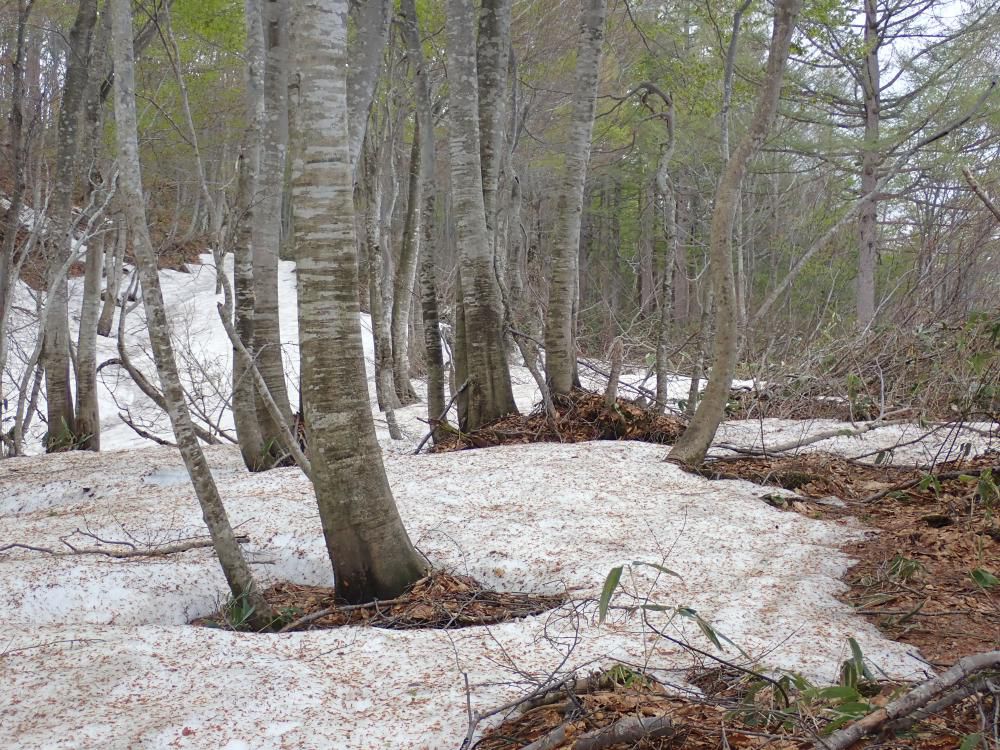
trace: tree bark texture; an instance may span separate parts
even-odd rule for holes
[[[479,113],[474,30],[474,7],[463,0],[449,0],[447,34],[449,69],[449,143],[453,213],[459,259],[456,285],[458,292],[454,354],[457,382],[469,381],[469,386],[458,398],[460,427],[464,431],[471,431],[490,421],[516,411],[503,342],[503,315],[493,263],[493,248],[487,233],[480,156]]]
[[[288,44],[287,29],[287,0],[263,0],[262,7],[263,46],[265,55],[263,85],[263,117],[260,130],[259,169],[254,186],[254,203],[252,227],[254,304],[253,323],[253,353],[256,365],[285,421],[291,423],[291,410],[285,376],[280,335],[278,288],[278,264],[281,241],[281,218],[286,166],[288,133],[287,86]],[[256,411],[264,444],[272,460],[281,452],[282,430],[271,417],[262,397],[256,394]]]
[[[419,281],[423,339],[426,352],[427,384],[427,411],[429,420],[438,420],[445,411],[445,378],[438,307],[436,268],[437,257],[434,230],[434,220],[437,190],[434,165],[436,152],[433,114],[431,106],[431,91],[422,49],[414,0],[401,0],[403,37],[411,63],[414,68],[415,100],[417,127],[415,133],[420,143],[420,198],[419,229],[413,229],[421,244],[419,251]],[[442,430],[432,421],[434,442],[442,437]]]
[[[857,324],[860,329],[865,329],[872,323],[875,313],[877,241],[877,196],[872,194],[878,181],[877,169],[879,162],[878,147],[881,99],[879,48],[881,41],[878,28],[879,20],[876,0],[865,0],[865,26],[864,33],[865,55],[861,77],[864,100],[864,145],[861,156],[861,193],[869,197],[863,200],[859,208],[858,238],[859,242],[859,261],[857,283]]]
[[[545,327],[546,373],[550,391],[553,395],[568,394],[574,386],[576,367],[575,307],[579,288],[579,253],[581,221],[586,173],[590,155],[599,68],[607,5],[606,0],[584,0],[581,7],[571,123],[555,200],[556,208],[555,226],[551,244],[551,273]]]
[[[296,252],[302,395],[313,480],[326,544],[334,569],[338,596],[351,603],[396,597],[423,574],[423,564],[409,540],[391,494],[374,429],[364,369],[358,297],[358,262],[354,223],[353,176],[347,116],[347,53],[346,2],[342,0],[295,0],[294,44],[296,89],[294,107],[292,190]]]
[[[46,242],[47,278],[47,310],[43,364],[45,369],[48,430],[46,448],[49,452],[75,448],[78,440],[70,376],[69,347],[68,294],[66,276],[58,272],[73,252],[75,234],[72,209],[78,173],[82,118],[86,102],[93,34],[97,18],[97,0],[80,0],[76,19],[70,31],[65,78],[58,120],[57,151],[50,219],[51,230]]]

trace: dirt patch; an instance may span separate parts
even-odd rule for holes
[[[284,582],[276,584],[262,593],[279,618],[273,630],[281,632],[334,628],[352,625],[364,625],[389,629],[454,629],[495,624],[543,613],[561,606],[566,600],[566,595],[555,595],[491,591],[469,576],[436,573],[418,581],[400,598],[359,605],[338,606],[334,590],[328,587],[308,586]],[[196,620],[191,624],[239,630],[239,615],[230,604],[212,616]]]
[[[684,422],[676,417],[662,415],[641,407],[630,401],[620,398],[609,409],[602,395],[576,389],[571,395],[554,399],[556,418],[550,421],[543,408],[537,407],[530,415],[510,415],[470,433],[453,432],[433,448],[433,452],[446,452],[503,445],[549,442],[572,443],[596,440],[632,440],[663,444],[672,444],[684,430]]]
[[[744,457],[709,462],[699,473],[713,479],[740,479],[793,490],[803,499],[787,501],[765,495],[762,499],[779,507],[818,517],[856,516],[866,525],[878,529],[879,534],[845,548],[858,561],[845,575],[849,590],[841,597],[891,638],[913,644],[935,665],[949,665],[962,656],[1000,647],[1000,584],[993,583],[1000,574],[1000,477],[1000,453],[991,452],[975,458],[938,465],[933,472],[866,465],[822,453],[791,457]],[[844,501],[841,507],[815,501],[830,497]]]

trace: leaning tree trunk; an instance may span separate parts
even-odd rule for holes
[[[434,232],[434,220],[437,189],[434,178],[435,151],[434,120],[431,105],[431,92],[424,61],[414,0],[401,0],[403,36],[411,63],[414,67],[416,120],[415,136],[420,138],[420,196],[419,229],[414,228],[422,243],[419,253],[420,296],[427,371],[427,408],[435,442],[442,438],[442,430],[434,420],[442,419],[445,409],[445,380],[437,295]]]
[[[345,601],[358,602],[395,597],[423,575],[423,564],[407,536],[389,488],[372,419],[363,360],[358,297],[358,262],[354,222],[353,175],[348,133],[346,87],[346,2],[342,0],[296,0],[295,49],[297,90],[293,134],[292,194],[296,251],[302,395],[314,486],[327,548],[334,569],[337,595]]]
[[[17,7],[17,26],[15,46],[13,53],[8,50],[8,61],[11,71],[9,82],[10,99],[6,131],[7,140],[4,146],[5,167],[11,181],[8,208],[2,218],[3,239],[0,245],[0,373],[5,372],[9,337],[8,333],[9,319],[17,270],[14,255],[21,222],[21,213],[26,186],[27,136],[24,126],[25,89],[24,56],[29,17],[33,4],[24,0],[19,0]],[[3,387],[3,378],[0,376],[0,420],[3,416],[4,406],[7,400]]]
[[[460,428],[471,432],[486,423],[516,411],[503,342],[503,313],[494,269],[492,248],[486,222],[481,168],[474,28],[474,7],[464,0],[448,0],[447,41],[450,79],[449,116],[449,140],[452,198],[459,258],[456,286],[458,291],[454,355],[457,381],[469,385],[458,397]]]
[[[52,200],[51,229],[47,242],[47,309],[43,363],[45,369],[48,431],[46,445],[47,452],[76,448],[77,441],[75,413],[70,381],[68,295],[66,276],[60,271],[74,250],[74,223],[71,216],[78,169],[81,121],[86,102],[93,34],[97,18],[97,0],[80,0],[77,16],[69,36],[69,49],[61,105],[59,109],[56,166]]]
[[[391,0],[359,0],[350,3],[350,18],[354,32],[351,36],[348,58],[351,62],[346,82],[347,90],[349,143],[352,173],[356,172],[360,157],[378,77],[383,65],[383,54],[388,38],[392,9]]]
[[[551,245],[551,276],[545,326],[546,372],[551,395],[568,394],[574,386],[576,367],[575,307],[579,285],[579,243],[586,173],[590,155],[600,59],[607,5],[606,0],[584,0],[581,9],[573,102],[572,120],[555,200],[556,208],[556,222]]]
[[[130,0],[111,0],[112,24],[112,44],[115,74],[115,114],[121,200],[132,234],[153,356],[176,441],[189,474],[217,555],[233,597],[245,605],[250,612],[247,623],[253,628],[267,628],[273,619],[234,534],[205,455],[198,441],[185,400],[174,356],[155,258],[146,219],[139,158]]]
[[[670,451],[669,458],[691,466],[696,466],[702,463],[725,412],[738,354],[738,320],[731,248],[733,228],[742,181],[751,160],[759,149],[769,131],[776,112],[791,40],[802,0],[776,0],[766,76],[749,129],[729,161],[720,179],[716,193],[710,238],[710,261],[715,303],[716,325],[713,366],[710,379],[693,418],[685,432]]]

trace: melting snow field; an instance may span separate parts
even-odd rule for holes
[[[620,661],[641,666],[680,686],[691,657],[619,608],[599,627],[595,600],[611,567],[636,560],[664,564],[682,580],[639,567],[626,572],[620,604],[642,600],[694,609],[763,668],[797,670],[817,680],[833,680],[854,636],[873,664],[895,677],[922,677],[925,665],[905,645],[887,640],[836,597],[850,560],[838,549],[867,532],[857,523],[820,521],[774,509],[760,499],[766,489],[740,481],[707,481],[664,462],[665,448],[636,442],[514,446],[440,455],[410,455],[424,430],[420,404],[399,412],[406,439],[394,443],[379,429],[391,486],[410,536],[435,567],[469,575],[502,590],[569,591],[572,602],[548,614],[496,626],[447,631],[390,631],[357,627],[281,635],[254,635],[191,627],[186,622],[215,610],[226,598],[225,584],[209,550],[198,549],[162,557],[115,560],[99,556],[54,556],[22,548],[0,553],[0,748],[459,748],[468,728],[468,711],[486,711],[531,691],[554,676]],[[143,443],[118,422],[113,399],[140,401],[129,385],[117,379],[103,394],[109,445],[130,450],[11,459],[0,463],[0,546],[14,542],[57,550],[94,545],[94,537],[161,545],[205,533],[198,506],[176,450]],[[232,445],[207,450],[232,521],[251,540],[244,547],[263,581],[333,584],[310,484],[294,467],[251,476]],[[209,268],[195,275],[165,273],[169,298],[183,300],[173,319],[199,322],[185,331],[194,350],[225,371],[229,349],[216,322],[196,311],[214,311],[214,283]],[[719,442],[742,445],[780,442],[837,427],[831,422],[801,424],[770,421],[726,425]],[[896,426],[855,438],[837,437],[808,447],[854,455],[879,451],[917,436],[916,428]],[[985,448],[985,437],[972,433],[932,435],[928,441],[897,449],[892,459],[903,462]],[[295,339],[294,282],[290,267],[282,266],[283,337]],[[704,650],[713,649],[694,625],[664,617],[654,623]],[[515,370],[520,405],[529,408],[535,393],[525,370]],[[129,344],[142,352],[139,316]],[[746,663],[732,646],[722,657]]]

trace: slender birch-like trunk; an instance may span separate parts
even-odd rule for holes
[[[716,327],[712,372],[703,396],[687,429],[670,451],[669,458],[690,466],[696,466],[702,463],[725,413],[738,354],[738,319],[731,247],[734,224],[742,181],[751,160],[761,147],[775,117],[790,46],[802,0],[776,0],[766,76],[749,129],[728,162],[717,187],[710,237],[710,257],[712,285],[714,292]]]
[[[153,247],[149,235],[145,212],[139,157],[135,95],[134,58],[130,0],[109,0],[112,17],[112,44],[115,74],[115,113],[121,199],[133,240],[152,350],[167,409],[177,444],[189,474],[219,561],[234,598],[250,611],[247,625],[261,629],[269,627],[273,618],[237,541],[203,451],[198,441],[185,400],[174,356]]]
[[[861,193],[866,196],[859,208],[858,238],[859,244],[859,258],[856,308],[858,328],[866,329],[875,317],[877,240],[877,197],[874,193],[878,180],[877,170],[879,163],[878,147],[881,103],[881,91],[879,50],[880,44],[878,11],[876,0],[865,0],[865,25],[864,32],[865,56],[861,78],[864,101],[864,145],[861,156]]]
[[[424,565],[407,536],[388,485],[372,418],[363,361],[358,295],[358,264],[354,220],[353,177],[347,112],[346,2],[342,0],[296,0],[293,38],[295,91],[292,141],[292,194],[296,251],[302,396],[314,486],[328,552],[334,569],[337,595],[350,603],[395,597],[424,574]]]
[[[585,182],[590,155],[599,68],[607,5],[606,0],[584,0],[581,7],[573,102],[572,118],[555,199],[556,211],[555,225],[551,245],[551,274],[545,324],[546,373],[550,392],[554,395],[568,394],[574,386],[576,367],[575,309],[579,287],[579,244]]]

